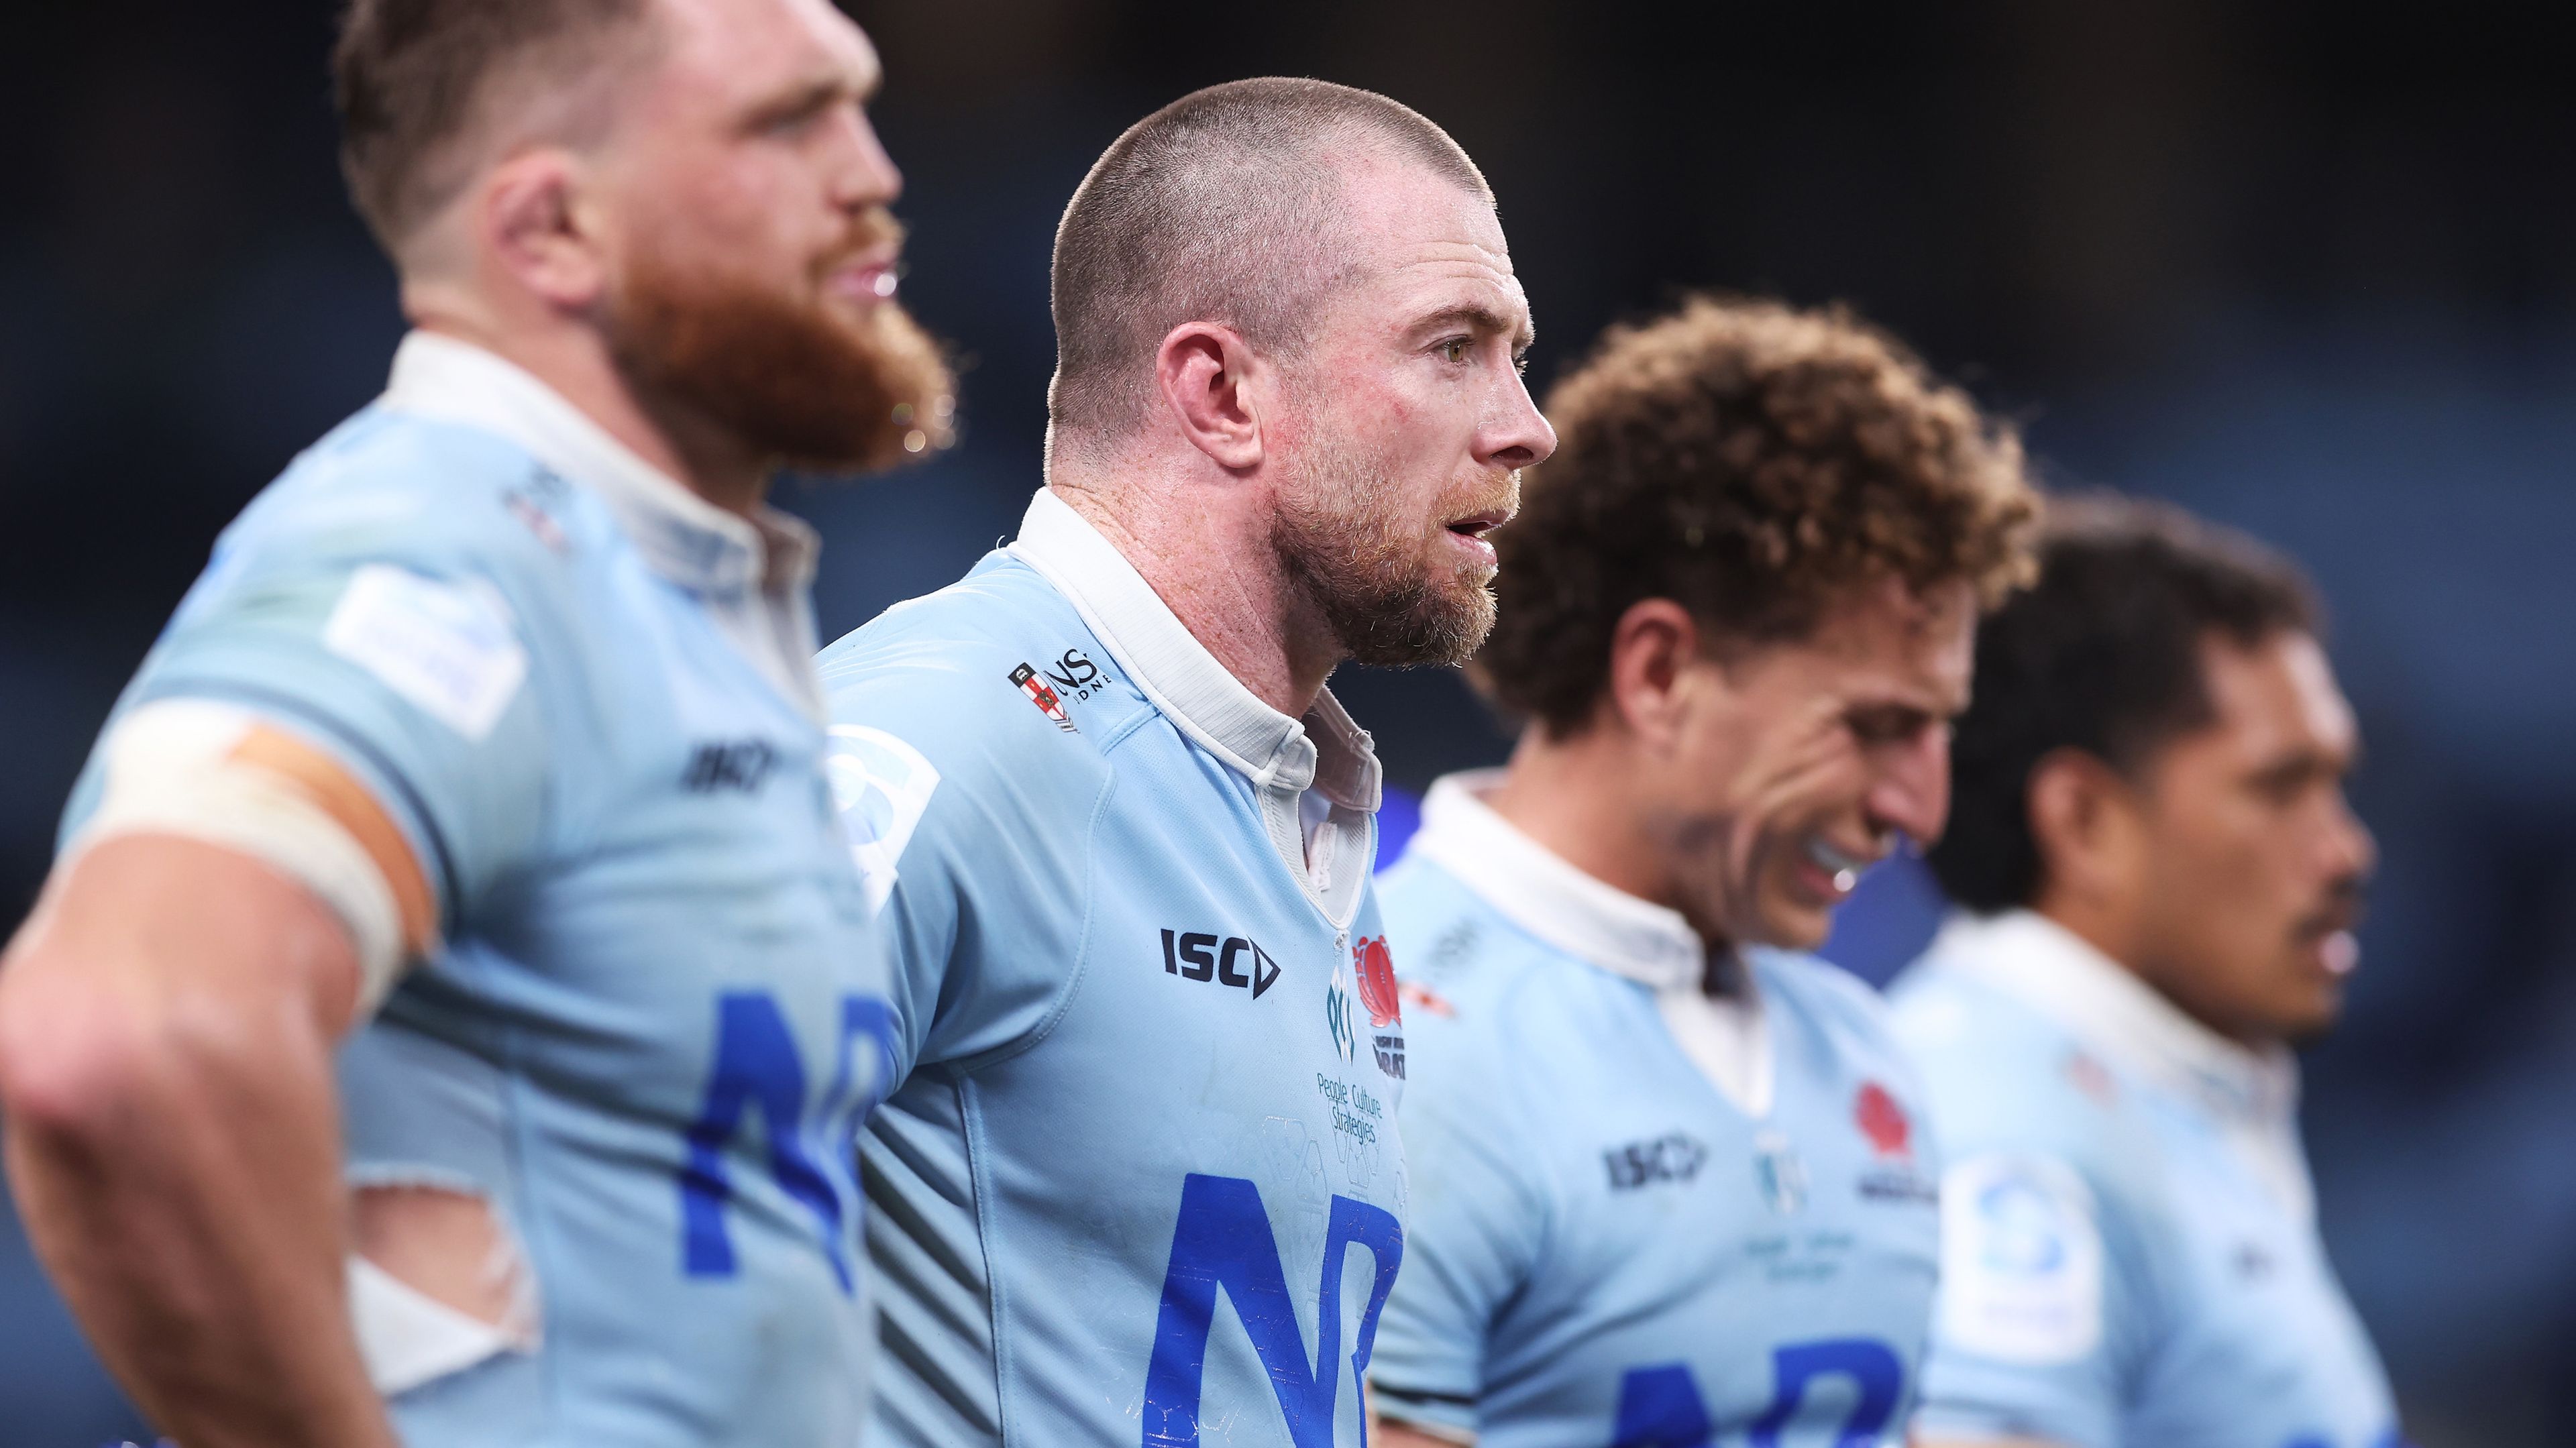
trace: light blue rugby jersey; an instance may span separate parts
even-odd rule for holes
[[[1869,989],[1820,960],[1774,952],[1749,953],[1750,1010],[1704,995],[1705,949],[1680,916],[1583,875],[1484,806],[1470,775],[1435,785],[1410,854],[1380,880],[1389,931],[1412,993],[1412,1079],[1400,1118],[1415,1194],[1407,1263],[1390,1302],[1372,1371],[1381,1412],[1491,1448],[1851,1447],[1901,1442],[1932,1301],[1938,1234],[1934,1164],[1916,1084]]]
[[[118,706],[190,697],[235,702],[328,752],[366,784],[397,820],[436,891],[445,947],[405,976],[339,1059],[351,1180],[452,1186],[493,1203],[530,1270],[530,1315],[513,1349],[459,1366],[445,1340],[352,1284],[360,1340],[404,1441],[419,1448],[624,1444],[847,1448],[862,1430],[869,1342],[852,1144],[856,1120],[885,1079],[885,978],[822,771],[824,730],[810,662],[811,535],[781,514],[752,523],[714,510],[640,461],[526,373],[465,344],[416,333],[399,350],[389,393],[304,454],[234,522]],[[68,830],[95,805],[96,760],[74,796]]]
[[[1362,1381],[1380,1308],[1403,1253],[1404,1172],[1392,1125],[1406,1066],[1403,1028],[1369,886],[1380,775],[1367,738],[1326,694],[1301,723],[1266,707],[1204,650],[1123,557],[1069,506],[1041,490],[1014,542],[943,591],[897,607],[824,653],[836,786],[880,899],[908,1079],[870,1121],[863,1144],[870,1250],[883,1293],[877,1444],[962,1445],[1359,1445]]]
[[[1937,1130],[1953,1163],[1945,1180],[1944,1275],[1920,1429],[1963,1437],[2016,1436],[2081,1448],[2383,1448],[2401,1441],[2382,1367],[2330,1268],[2314,1225],[2311,1190],[2295,1124],[2295,1067],[2286,1052],[2256,1054],[2208,1032],[2122,968],[2043,916],[2020,911],[1954,921],[1896,986],[1898,1028],[1926,1071]]]

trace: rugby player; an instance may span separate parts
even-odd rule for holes
[[[1058,345],[1046,474],[1014,540],[946,590],[900,606],[825,651],[838,787],[883,914],[906,1080],[870,1123],[862,1148],[887,1352],[874,1442],[903,1445],[1198,1443],[1206,1433],[1315,1448],[1363,1441],[1362,1377],[1382,1304],[1404,1254],[1405,1184],[1393,1119],[1407,1060],[1393,970],[1370,890],[1380,772],[1368,739],[1323,687],[1337,663],[1457,663],[1492,621],[1490,530],[1515,507],[1516,472],[1554,447],[1516,367],[1531,324],[1486,181],[1444,131],[1384,96],[1315,81],[1259,78],[1194,92],[1134,125],[1095,164],[1063,214],[1052,273]]]
[[[1977,616],[2024,569],[2031,494],[2016,439],[1888,338],[1841,313],[1699,299],[1646,326],[1616,329],[1548,399],[1562,447],[1531,475],[1522,518],[1501,533],[1500,620],[1475,669],[1492,700],[1528,724],[1506,768],[1437,781],[1411,851],[1381,882],[1387,926],[1413,1007],[1411,1082],[1400,1116],[1414,1187],[1413,1226],[1372,1369],[1383,1444],[1547,1448],[1580,1443],[1837,1445],[1893,1441],[1912,1390],[1935,1278],[1937,1178],[1918,1088],[1868,987],[1809,956],[1860,875],[1905,840],[1929,840],[1943,827],[1948,721],[1966,705]]]
[[[2007,1443],[2065,1448],[2381,1448],[2399,1440],[2382,1370],[2322,1251],[2297,1127],[2293,1045],[2329,1027],[2358,954],[2351,932],[2374,849],[2342,793],[2357,745],[2354,720],[2322,652],[2308,584],[2276,553],[2163,506],[2101,498],[2060,506],[2043,537],[2040,581],[1988,623],[1978,645],[1977,700],[1958,728],[1954,823],[1929,861],[1963,913],[1896,987],[1898,1029],[1921,1061],[1945,1153],[1943,1274],[1917,1435],[1931,1445]]]
[[[860,1432],[869,1344],[848,1140],[882,1082],[887,999],[859,881],[827,794],[809,598],[814,536],[762,500],[779,462],[842,468],[900,458],[949,392],[937,351],[893,302],[898,178],[861,109],[879,73],[868,41],[822,0],[357,0],[334,56],[346,171],[358,206],[394,261],[411,322],[384,395],[306,452],[235,521],[115,709],[70,807],[59,865],[0,973],[0,1082],[10,1178],[37,1248],[109,1365],[164,1431],[189,1446],[848,1445]]]

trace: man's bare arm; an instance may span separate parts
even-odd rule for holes
[[[7,1171],[35,1247],[104,1358],[158,1426],[191,1448],[392,1448],[396,1439],[367,1377],[349,1322],[343,1268],[347,1240],[332,1055],[359,998],[359,967],[342,921],[300,885],[241,853],[172,835],[139,834],[103,840],[58,876],[0,964],[0,1111],[5,1111]]]
[[[1472,1448],[1473,1438],[1446,1438],[1427,1435],[1399,1421],[1380,1418],[1373,1424],[1368,1441],[1377,1448],[1460,1448],[1462,1444]]]

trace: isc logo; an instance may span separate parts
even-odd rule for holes
[[[1204,982],[1212,979],[1222,986],[1248,987],[1257,999],[1279,976],[1280,967],[1256,944],[1245,938],[1195,932],[1179,933],[1167,928],[1160,931],[1165,971],[1188,980]]]

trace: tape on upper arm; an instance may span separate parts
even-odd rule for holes
[[[407,964],[432,948],[436,921],[428,884],[408,843],[372,794],[331,757],[235,705],[200,699],[167,699],[145,704],[118,722],[105,742],[105,785],[98,807],[69,844],[66,858],[109,838],[145,834],[177,835],[247,854],[299,883],[332,910],[348,930],[361,973],[360,1018],[372,1013]]]

